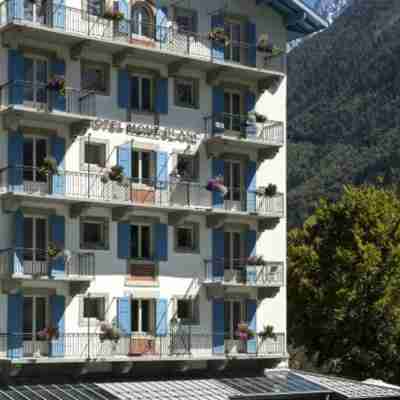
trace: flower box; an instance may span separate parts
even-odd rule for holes
[[[207,190],[209,191],[221,193],[224,197],[228,192],[228,191],[227,187],[223,184],[223,178],[221,177],[215,177],[217,178],[210,179],[207,184],[206,189]]]

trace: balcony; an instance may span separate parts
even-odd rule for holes
[[[225,344],[218,354],[213,349],[213,344],[217,337],[225,334],[194,333],[189,329],[183,333],[175,334],[171,331],[167,336],[121,335],[118,341],[101,340],[99,333],[68,333],[60,334],[56,340],[46,340],[38,339],[29,334],[0,333],[0,356],[11,358],[19,362],[33,362],[38,363],[56,359],[59,362],[85,362],[89,360],[106,361],[110,362],[114,360],[118,362],[128,361],[147,361],[152,360],[157,361],[198,360],[236,358],[282,358],[286,356],[285,333],[276,333],[276,338],[263,339],[257,336],[255,340],[255,346],[249,351],[246,345],[238,340],[224,340]]]
[[[64,94],[60,94],[54,91],[49,89],[45,83],[35,83],[23,81],[10,81],[0,85],[0,111],[5,112],[16,111],[31,119],[36,119],[41,121],[45,118],[52,121],[62,123],[72,123],[94,118],[96,115],[96,98],[95,94],[91,92],[87,92],[67,87]]]
[[[230,188],[225,199],[221,194],[208,191],[205,184],[173,180],[167,181],[158,181],[154,179],[138,181],[134,179],[128,179],[122,184],[114,181],[104,180],[104,175],[100,173],[60,171],[58,175],[50,176],[42,175],[38,168],[26,167],[6,167],[0,171],[0,193],[31,198],[34,197],[43,200],[63,200],[69,202],[101,203],[103,205],[107,204],[112,207],[133,206],[140,208],[151,208],[164,209],[168,211],[185,210],[218,214],[236,214],[244,217],[265,218],[281,218],[284,214],[284,198],[282,193],[272,197],[267,197],[258,193],[235,188]],[[218,205],[213,205],[213,195],[221,196],[221,201]]]
[[[45,40],[54,44],[62,44],[70,47],[72,57],[79,57],[83,47],[88,44],[94,50],[114,54],[119,52],[130,51],[136,57],[167,64],[175,70],[188,61],[197,69],[213,73],[223,73],[227,77],[262,80],[274,77],[284,76],[285,66],[285,54],[273,58],[258,54],[251,63],[248,55],[251,49],[252,55],[256,51],[247,43],[230,41],[229,48],[223,45],[221,51],[215,51],[216,45],[208,37],[208,33],[183,32],[175,26],[157,26],[153,24],[145,25],[133,20],[125,19],[116,22],[101,16],[92,15],[81,9],[59,5],[55,7],[50,3],[46,6],[39,6],[31,2],[22,9],[17,8],[20,3],[15,0],[3,1],[0,10],[0,29],[12,37],[13,32],[17,31],[21,34],[36,40]]]
[[[255,257],[255,261],[250,264],[250,260],[242,259],[236,259],[231,260],[223,259],[205,260],[205,277],[204,284],[207,285],[242,286],[253,287],[273,287],[278,288],[284,286],[284,266],[283,262],[277,262],[263,261],[257,264],[257,257]]]
[[[48,279],[53,279],[71,281],[84,281],[93,280],[95,273],[95,257],[94,253],[73,253],[67,257],[62,256],[64,264],[64,270],[62,274],[57,269],[57,275],[53,274],[53,268],[57,267],[59,258],[54,259],[50,259],[46,250],[19,248],[11,248],[0,250],[0,276],[18,279],[35,279],[39,280]]]

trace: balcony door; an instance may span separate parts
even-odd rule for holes
[[[24,19],[33,22],[41,24],[45,24],[51,15],[52,11],[51,2],[44,0],[35,1],[29,0],[24,0]]]
[[[241,49],[240,45],[241,39],[241,31],[242,31],[240,22],[234,21],[225,21],[225,33],[228,37],[228,41],[226,45],[224,54],[225,60],[233,62],[240,63],[241,59]]]
[[[42,166],[45,159],[48,155],[48,139],[41,137],[29,136],[25,136],[23,146],[23,177],[25,190],[30,193],[37,192],[48,192],[48,176],[40,171],[40,167]]]
[[[132,7],[132,33],[133,37],[137,36],[149,38],[153,38],[153,29],[152,16],[149,10],[145,6],[141,5],[137,5]]]
[[[242,99],[240,91],[227,91],[227,89],[224,93],[224,125],[226,133],[229,134],[229,131],[236,134],[241,131],[241,113]]]
[[[154,300],[148,299],[132,299],[131,306],[131,324],[132,336],[130,349],[130,353],[134,355],[151,354],[155,354],[155,341],[154,337],[155,329],[155,304]]]
[[[43,107],[47,102],[47,90],[46,88],[48,80],[48,63],[45,58],[37,57],[24,57],[24,104],[31,107]]]
[[[31,356],[37,353],[43,354],[48,352],[48,345],[40,335],[39,333],[47,326],[49,321],[48,302],[48,298],[45,296],[24,296],[23,303],[23,324],[24,356]]]
[[[228,191],[224,201],[226,209],[234,211],[242,211],[243,189],[242,175],[243,177],[241,161],[237,161],[229,160],[225,161],[224,168],[224,185],[227,187]]]
[[[239,283],[243,281],[243,273],[242,250],[242,237],[241,232],[237,231],[224,231],[224,281],[233,281]]]

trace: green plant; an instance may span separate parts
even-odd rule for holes
[[[227,45],[229,44],[229,38],[225,31],[226,30],[222,27],[214,27],[208,34],[208,39],[212,41],[219,42],[220,44]]]
[[[122,12],[112,9],[114,10],[108,10],[104,12],[103,17],[110,20],[117,21],[117,22],[122,20],[124,19],[124,15]]]
[[[272,325],[266,325],[261,332],[258,333],[258,336],[263,340],[270,338],[274,340],[276,340],[277,336]]]
[[[109,180],[119,182],[117,183],[122,183],[124,178],[123,169],[123,167],[118,165],[116,165],[111,167],[109,173],[108,171],[108,176]]]
[[[62,249],[54,243],[49,243],[47,249],[47,253],[48,257],[52,259],[57,257],[62,251]]]
[[[264,191],[264,195],[268,197],[274,197],[277,193],[277,186],[273,184],[269,184],[265,189]]]
[[[56,159],[52,157],[46,157],[43,161],[41,165],[38,169],[39,174],[44,175],[42,176],[59,175],[58,166]]]
[[[109,341],[113,341],[114,343],[118,343],[120,339],[121,335],[120,331],[117,327],[106,322],[103,322],[100,326],[100,331],[99,338],[101,342],[103,342],[107,340]]]

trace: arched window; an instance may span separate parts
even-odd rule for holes
[[[149,37],[152,37],[152,33],[153,19],[151,13],[147,7],[143,5],[135,5],[132,9],[132,24],[133,22],[132,32],[137,35]]]

